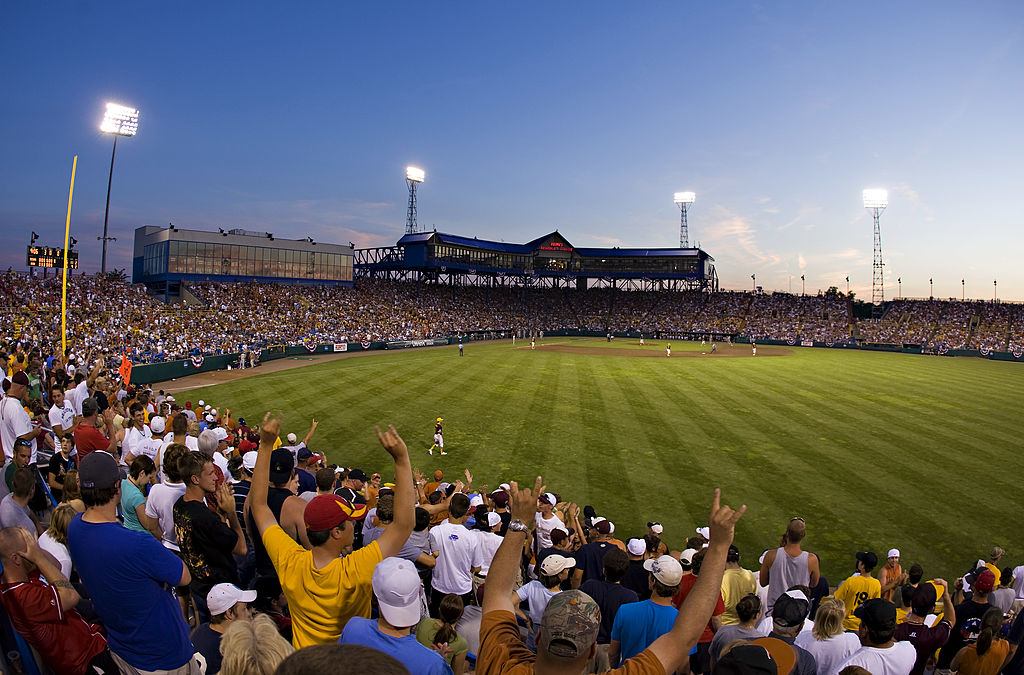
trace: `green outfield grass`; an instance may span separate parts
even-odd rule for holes
[[[469,343],[461,359],[456,347],[364,355],[191,391],[188,398],[210,401],[257,421],[267,409],[284,413],[284,431],[304,435],[313,416],[322,422],[311,446],[326,452],[331,462],[389,473],[386,455],[376,442],[372,425],[393,423],[407,442],[415,465],[426,471],[440,468],[453,479],[469,466],[479,485],[544,476],[549,489],[581,504],[591,504],[616,523],[616,535],[623,539],[643,532],[646,520],[662,521],[668,543],[675,549],[705,521],[713,487],[722,487],[725,503],[750,506],[736,534],[745,567],[756,569],[760,551],[775,546],[789,518],[802,515],[808,522],[806,548],[821,555],[823,571],[834,585],[851,572],[856,550],[874,550],[882,561],[891,546],[902,549],[904,566],[920,561],[928,576],[956,576],[997,542],[1009,550],[1009,563],[1020,564],[1024,551],[1019,549],[1020,409],[1024,399],[1024,368],[1012,363],[846,350],[774,348],[789,355],[750,358],[750,345],[719,346],[719,351],[737,358],[704,357],[699,343],[673,342],[673,359],[664,358],[664,341],[646,347],[662,358],[629,358],[623,350],[638,350],[637,341],[550,338],[531,351],[528,342]],[[448,457],[428,456],[435,417],[443,417]],[[585,349],[598,353],[565,353],[554,349]]]

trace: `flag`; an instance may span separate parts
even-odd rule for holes
[[[132,365],[127,355],[127,350],[123,356],[118,372],[125,384],[130,384],[130,381],[132,369]]]

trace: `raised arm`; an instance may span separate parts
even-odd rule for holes
[[[509,528],[490,565],[487,578],[488,587],[484,596],[483,613],[502,610],[514,613],[515,607],[511,599],[516,573],[519,567],[523,549],[529,537],[529,530],[518,531]],[[533,492],[529,489],[519,490],[517,482],[510,482],[510,497],[513,522],[518,521],[525,523],[533,522],[536,512],[538,495],[543,493],[542,478],[538,475]]]
[[[280,419],[267,412],[260,427],[260,441],[257,460],[253,475],[248,502],[252,517],[261,536],[268,529],[278,523],[267,503],[269,484],[269,467],[274,445],[280,431]]]
[[[25,550],[21,553],[21,557],[35,565],[51,587],[55,588],[59,597],[63,609],[73,609],[78,603],[81,597],[67,578],[63,575],[59,564],[52,555],[40,548],[35,537],[23,528],[19,528],[25,543]]]
[[[747,508],[744,504],[737,512],[727,506],[720,505],[720,491],[716,488],[709,520],[710,540],[697,582],[680,608],[672,630],[658,638],[648,649],[660,660],[666,673],[671,673],[677,670],[687,657],[690,650],[696,644],[713,613],[721,587],[728,549],[733,540],[735,525]]]
[[[303,445],[308,445],[308,444],[316,429],[319,423],[313,418],[310,429],[305,436],[302,442]]]
[[[376,426],[377,437],[381,444],[394,460],[395,477],[394,504],[394,519],[377,541],[383,558],[395,556],[406,543],[415,525],[415,515],[414,490],[411,465],[406,444],[392,425],[389,425],[388,430],[383,432]]]

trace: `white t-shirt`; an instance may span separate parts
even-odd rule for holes
[[[58,561],[62,573],[66,578],[70,578],[72,570],[72,561],[67,547],[53,539],[48,532],[44,532],[38,539],[38,544],[41,549],[51,554]]]
[[[162,542],[164,546],[174,551],[180,551],[174,529],[173,514],[173,506],[185,492],[185,483],[161,483],[151,487],[146,503],[146,515],[152,518],[157,518],[162,535]]]
[[[159,448],[157,454],[154,458],[154,462],[157,464],[158,474],[158,480],[163,483],[167,481],[167,477],[163,470],[164,464],[164,457],[166,453],[167,447],[173,443],[173,434],[169,434],[170,438],[165,437],[165,441]],[[186,436],[185,445],[189,450],[199,452],[198,439],[191,436]]]
[[[461,524],[453,524],[446,521],[432,528],[429,533],[431,552],[438,553],[436,565],[433,572],[432,587],[441,593],[462,595],[472,591],[472,567],[481,567],[483,562],[477,537]]]
[[[900,641],[885,649],[864,646],[845,660],[836,668],[836,672],[840,671],[846,667],[852,665],[860,666],[874,675],[907,675],[912,669],[916,661],[917,653],[912,643],[908,641]]]
[[[143,425],[141,430],[133,427],[126,432],[121,446],[122,450],[122,457],[127,456],[130,452],[134,457],[145,453],[142,447],[144,443],[152,438],[152,433],[148,426]]]
[[[498,548],[503,541],[503,537],[495,533],[479,530],[473,530],[477,537],[483,562],[481,566],[480,574],[486,576],[489,570],[489,567]]]
[[[33,427],[31,419],[19,400],[11,397],[7,397],[0,401],[0,440],[5,458],[9,460],[14,456],[14,444],[18,437],[33,431]],[[37,441],[33,438],[31,448],[31,462],[35,464],[37,457]]]
[[[862,647],[857,633],[843,632],[824,640],[816,640],[811,632],[802,632],[795,638],[795,644],[813,655],[817,664],[819,673],[833,673],[838,672],[837,666]]]
[[[541,619],[545,609],[551,598],[559,592],[558,586],[552,590],[545,588],[541,582],[536,580],[533,580],[518,589],[516,592],[520,599],[528,602],[529,610],[529,616],[535,630],[540,627]]]
[[[229,482],[231,478],[228,468],[228,459],[220,452],[215,451],[213,455],[213,462],[217,467],[221,469],[222,473]]]
[[[561,519],[553,513],[551,519],[544,519],[541,513],[537,512],[535,515],[535,528],[538,550],[552,547],[551,537],[550,537],[552,530],[559,526],[566,529],[564,524]]]
[[[64,433],[69,433],[72,429],[74,422],[75,415],[73,406],[65,399],[63,408],[59,407],[55,404],[51,407],[48,413],[48,420],[51,428],[55,428],[57,425],[61,426]]]
[[[1024,600],[1024,565],[1016,567],[1013,571],[1013,585],[1016,595],[1016,600]]]
[[[66,392],[65,397],[66,402],[70,402],[76,415],[82,415],[82,403],[89,395],[87,380],[83,380],[82,382]]]

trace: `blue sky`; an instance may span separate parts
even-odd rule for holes
[[[0,266],[22,268],[30,230],[52,245],[61,242],[72,156],[79,156],[72,224],[86,270],[97,269],[112,138],[97,131],[106,100],[139,107],[140,133],[119,142],[111,201],[109,266],[130,267],[131,233],[138,224],[246,228],[362,246],[392,244],[403,232],[407,194],[403,178],[407,163],[427,170],[419,201],[420,225],[482,237],[524,242],[556,228],[576,245],[671,246],[679,244],[675,190],[696,190],[689,233],[714,257],[725,288],[749,288],[751,273],[765,289],[799,290],[802,273],[810,293],[834,284],[871,296],[872,219],[859,200],[864,187],[888,187],[891,205],[882,217],[887,297],[894,295],[899,276],[906,296],[928,296],[931,277],[938,297],[960,296],[964,278],[968,297],[990,298],[997,278],[1000,298],[1024,300],[1024,230],[1017,198],[1024,183],[1024,2],[548,3],[262,3],[141,3],[129,7],[91,2],[11,2],[0,3],[0,228],[9,244],[0,253]]]

